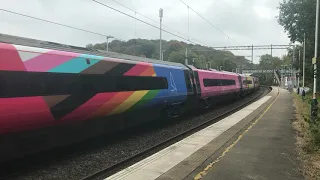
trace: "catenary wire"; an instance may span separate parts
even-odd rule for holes
[[[199,16],[205,21],[211,25],[213,27],[218,30],[218,31],[229,39],[240,45],[237,41],[233,39],[225,33],[212,23],[201,15],[201,14],[196,11],[182,0],[180,0],[181,2],[189,8],[195,13]]]
[[[142,20],[126,13],[121,11],[117,9],[107,5],[103,3],[96,0],[92,0],[93,2],[97,2],[96,3],[108,8],[118,12],[122,14],[137,20],[143,23],[153,27],[157,29],[161,29],[160,28],[152,24]],[[197,44],[196,42],[189,40],[188,39],[173,33],[167,30],[163,29],[162,30],[162,31],[174,36],[184,40],[192,43]]]
[[[106,37],[110,35],[107,35],[91,31],[79,28],[64,24],[59,23],[52,21],[51,21],[44,19],[28,15],[20,13],[19,13],[12,11],[0,8],[0,11],[8,12],[9,13],[22,16],[27,17],[33,19],[34,19],[45,22],[61,26],[77,30],[93,34]],[[113,38],[120,41],[125,41],[117,38]]]
[[[125,8],[129,10],[134,12],[134,13],[139,15],[155,23],[157,23],[159,22],[146,16],[142,14],[127,6],[115,0],[110,0]],[[176,30],[164,24],[161,24],[168,29],[177,33],[183,36],[187,36],[187,35]],[[190,38],[197,42],[201,43],[202,44],[206,44],[202,42],[197,39],[193,38]],[[188,39],[190,39],[189,32],[188,30]],[[189,19],[188,20],[189,22]]]

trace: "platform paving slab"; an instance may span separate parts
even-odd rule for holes
[[[210,168],[202,178],[204,180],[254,180],[302,180],[303,178],[302,174],[300,171],[300,164],[296,150],[295,139],[295,132],[290,122],[294,119],[294,110],[292,97],[288,91],[279,88],[280,93],[278,98],[272,106],[252,128],[244,134],[244,135],[227,153],[224,157],[211,168]],[[208,165],[206,161],[203,165],[198,168],[185,179],[192,179]]]

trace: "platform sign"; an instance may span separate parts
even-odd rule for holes
[[[288,77],[285,77],[285,86],[288,86]]]
[[[313,58],[312,59],[312,64],[316,64],[317,62],[317,58],[315,57]]]
[[[264,74],[262,73],[266,74],[266,73],[270,74],[274,73],[275,70],[267,69],[246,69],[242,70],[243,75],[244,74],[249,74],[260,73]],[[295,70],[291,70],[285,69],[287,70],[282,69],[280,70],[278,70],[278,72],[288,74],[294,72],[292,73],[296,73],[300,71],[298,70],[299,71]]]

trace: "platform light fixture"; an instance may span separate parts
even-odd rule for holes
[[[115,37],[112,36],[108,36],[106,37],[107,39],[107,51],[108,53],[108,49],[109,37],[110,39]]]
[[[317,0],[316,11],[316,15],[315,32],[315,45],[314,58],[312,59],[313,69],[313,75],[314,79],[313,88],[313,98],[311,104],[311,119],[315,121],[317,119],[318,115],[318,105],[316,93],[317,89],[316,90],[317,84],[317,66],[318,50],[318,38],[319,28],[318,23],[319,25],[319,0]]]
[[[160,25],[160,52],[159,50],[160,54],[160,60],[163,60],[162,53],[162,22],[163,14],[163,10],[161,7],[159,10]]]

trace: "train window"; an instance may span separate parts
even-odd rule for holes
[[[56,95],[67,94],[93,94],[103,92],[117,92],[126,91],[151,90],[168,89],[168,83],[167,78],[163,77],[128,76],[115,76],[104,74],[85,74],[63,73],[32,72],[16,72],[13,71],[9,72],[0,72],[0,77],[5,80],[6,85],[5,90],[1,89],[0,97],[13,97],[36,96]],[[21,90],[21,85],[25,87],[25,90]]]
[[[243,84],[252,84],[252,81],[250,80],[245,80],[244,79]]]
[[[234,85],[236,84],[235,80],[221,79],[203,79],[203,82],[205,87],[218,86],[227,86]]]
[[[224,80],[226,86],[227,85],[235,85],[235,80]]]
[[[203,79],[204,86],[206,87],[215,86],[219,86],[219,84],[220,84],[218,79]]]
[[[90,59],[86,59],[86,63],[89,64],[90,64]]]

